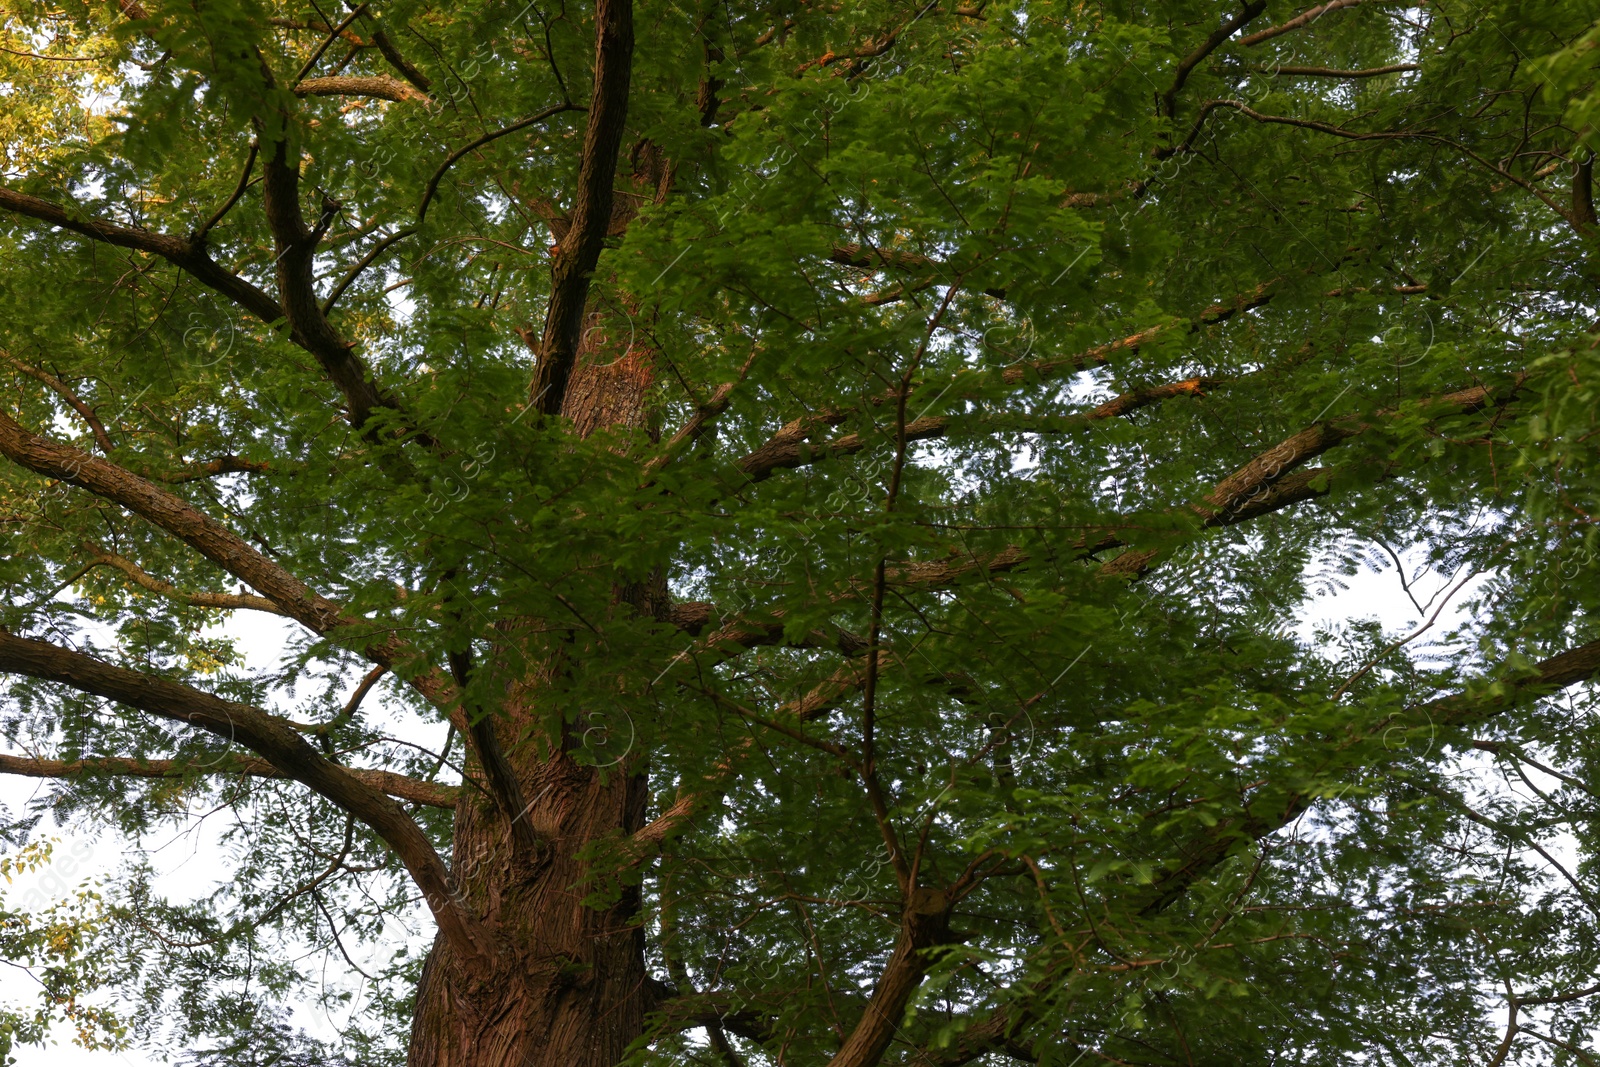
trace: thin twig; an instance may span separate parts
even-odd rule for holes
[[[430,203],[444,174],[458,161],[468,153],[499,138],[528,127],[561,112],[572,111],[588,111],[585,107],[567,102],[553,105],[500,129],[481,136],[450,155],[431,176],[426,186],[417,211],[418,223],[423,221]]]
[[[362,3],[332,30],[305,63],[291,83],[291,89],[300,84],[314,67],[325,52],[359,16],[365,12],[368,4]]]

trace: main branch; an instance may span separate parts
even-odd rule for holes
[[[114,464],[27,430],[0,410],[0,453],[35,473],[75,485],[123,507],[174,536],[235,577],[255,588],[282,612],[321,636],[344,627],[362,628],[367,624],[345,615],[339,605],[312,590],[304,582],[248,544],[234,532],[173,493]],[[359,635],[350,641],[371,661],[391,667],[412,657],[410,648],[395,637]],[[435,672],[425,672],[412,679],[412,684],[438,705],[449,702],[451,686]]]
[[[188,761],[168,759],[147,760],[118,757],[85,758],[71,761],[0,754],[0,774],[52,779],[71,779],[101,777],[126,777],[160,779],[182,779],[193,776],[237,774],[266,779],[286,779],[290,777],[266,760],[257,758],[237,758],[212,766],[199,767]],[[393,772],[373,769],[347,768],[349,775],[363,784],[393,797],[432,807],[454,808],[459,800],[460,787],[418,780]]]
[[[360,780],[350,770],[321,757],[288,722],[244,704],[229,701],[176,682],[117,667],[80,652],[0,631],[0,671],[37,678],[125,704],[161,718],[182,722],[252,750],[286,777],[303,783],[370,827],[396,854],[422,892],[441,929],[466,958],[479,958],[491,952],[488,936],[452,889],[444,863],[420,829],[383,790]]]
[[[578,177],[578,186],[570,214],[570,226],[553,254],[551,292],[531,390],[533,407],[545,415],[560,413],[578,353],[590,284],[611,220],[614,183],[627,114],[633,51],[632,0],[598,0],[596,7],[596,53],[591,100]]]

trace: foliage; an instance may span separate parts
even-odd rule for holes
[[[650,819],[706,794],[642,867],[621,838],[592,841],[590,903],[610,907],[639,885],[651,972],[678,992],[721,1000],[725,1029],[680,1027],[664,1007],[636,1045],[638,1064],[693,1062],[718,1042],[749,1063],[823,1061],[857,1024],[902,926],[907,876],[960,894],[882,1063],[1579,1063],[1595,1058],[1597,965],[1595,804],[1600,756],[1588,692],[1555,684],[1551,657],[1595,643],[1600,347],[1592,178],[1600,24],[1575,0],[1348,4],[1314,19],[1277,0],[1205,48],[1241,7],[1213,2],[639,3],[615,226],[592,277],[586,351],[649,364],[648,419],[583,436],[531,407],[532,353],[584,153],[586,113],[569,109],[460,151],[552,105],[589,103],[595,12],[585,3],[396,0],[332,33],[326,12],[288,0],[57,6],[0,0],[0,184],[87,218],[203,242],[225,271],[276,294],[284,252],[263,207],[263,145],[293,145],[321,301],[348,280],[327,317],[386,395],[367,424],[291,324],[255,317],[176,261],[8,209],[0,214],[0,345],[7,417],[188,501],[360,622],[293,634],[274,669],[256,669],[216,598],[271,595],[126,505],[8,459],[0,465],[0,628],[289,717],[328,759],[456,785],[467,742],[413,684],[468,651],[486,660],[455,699],[492,711],[518,679],[543,679],[539,712],[591,767],[648,773]],[[7,666],[6,747],[34,759],[125,761],[67,774],[42,803],[63,824],[152,839],[208,814],[227,879],[180,898],[136,863],[76,912],[2,915],[3,955],[47,964],[47,996],[91,1044],[136,1039],[209,1063],[399,1063],[425,945],[421,895],[381,833],[295,781],[253,773],[235,740]],[[1400,629],[1325,593],[1375,571],[1405,578],[1417,609]],[[401,635],[412,650],[357,708],[346,708],[372,635]],[[618,592],[659,578],[704,620],[617,610]],[[296,94],[313,74],[386,79],[391,96]],[[561,643],[561,671],[530,652],[492,658],[510,629]],[[424,100],[375,43],[380,27],[431,81]],[[441,854],[452,847],[449,810],[408,808]],[[116,1020],[71,998],[86,982],[118,992]],[[328,1045],[297,1031],[308,1006],[340,1020]],[[46,1014],[6,1016],[6,1041],[39,1041]]]
[[[21,907],[0,907],[0,957],[22,968],[38,987],[39,1005],[33,1009],[0,1008],[0,1063],[15,1064],[17,1045],[42,1044],[55,1021],[71,1026],[76,1044],[89,1049],[116,1049],[123,1045],[127,1027],[110,1011],[85,999],[102,985],[105,975],[95,950],[108,925],[104,900],[96,887],[85,881],[67,896],[42,907],[24,899]],[[52,842],[42,841],[27,844],[0,860],[0,874],[10,886],[20,877],[43,874],[47,877],[57,875],[55,864],[69,871],[76,865],[65,857],[52,865]]]

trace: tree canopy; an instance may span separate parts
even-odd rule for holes
[[[1600,510],[1596,10],[1582,1],[855,0],[717,4],[702,0],[402,0],[335,7],[306,0],[0,0],[0,771],[51,783],[0,830],[35,865],[45,820],[145,839],[209,818],[226,878],[177,897],[142,863],[49,912],[0,911],[0,952],[42,968],[45,1001],[0,1016],[0,1043],[37,1041],[64,1014],[89,1044],[143,1043],[195,1064],[615,1067],[619,1064],[1595,1064],[1600,1023],[1600,740],[1586,683],[1600,667]],[[1401,629],[1342,599],[1351,617],[1310,626],[1317,596],[1371,570],[1393,574],[1415,610]],[[275,666],[250,669],[235,622],[259,612],[293,629]],[[338,1039],[303,1032],[296,1010],[337,1007]]]

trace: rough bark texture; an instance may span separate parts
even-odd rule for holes
[[[626,737],[611,739],[620,761],[608,767],[584,766],[569,754],[584,743],[584,734],[611,724],[580,722],[554,727],[540,715],[541,687],[560,670],[561,650],[525,647],[506,658],[534,664],[532,677],[515,681],[495,723],[542,846],[535,855],[514,843],[504,817],[487,799],[463,803],[457,811],[453,840],[454,876],[469,905],[496,934],[501,948],[489,974],[476,974],[442,941],[436,941],[421,982],[408,1063],[418,1067],[613,1067],[643,1030],[648,996],[637,887],[623,886],[610,906],[586,906],[584,899],[604,886],[592,881],[583,854],[597,842],[628,839],[645,825],[647,793],[646,767],[635,755],[622,755]],[[650,430],[647,402],[656,360],[627,308],[591,309],[561,413],[584,438],[602,429]],[[660,578],[615,589],[616,611],[666,617],[665,582]]]
[[[530,666],[516,670],[495,724],[541,845],[536,854],[513,840],[505,816],[486,800],[459,806],[453,836],[454,876],[470,906],[499,937],[500,951],[488,975],[476,974],[443,941],[436,941],[421,984],[409,1055],[409,1067],[613,1067],[642,1032],[649,998],[637,888],[597,883],[583,857],[597,842],[628,840],[646,824],[647,778],[642,758],[622,751],[626,739],[611,738],[618,762],[597,768],[571,758],[586,736],[615,725],[601,722],[553,722],[540,695],[559,675],[567,649],[523,644],[515,620],[505,620],[505,659]],[[557,412],[581,438],[603,431],[635,432],[658,436],[647,406],[657,363],[638,304],[610,283],[597,292],[588,282],[605,235],[621,235],[646,204],[663,200],[671,185],[672,166],[652,143],[640,140],[618,168],[631,38],[630,5],[614,0],[599,14],[595,95],[583,166],[588,179],[568,217],[551,220],[553,231],[564,234],[554,258],[551,307],[543,336],[522,335],[541,361],[533,392],[543,405],[559,398]],[[664,575],[613,589],[614,611],[666,619],[668,607]],[[583,901],[601,889],[611,891],[603,905]],[[577,299],[583,314],[573,319],[564,303]]]
[[[638,891],[628,886],[610,908],[584,905],[589,886],[582,850],[595,840],[636,829],[644,822],[646,792],[644,778],[633,769],[584,767],[562,754],[540,759],[526,748],[511,756],[549,840],[543,853],[533,857],[514,848],[502,817],[492,806],[470,802],[459,807],[454,834],[456,878],[470,907],[482,914],[499,939],[500,951],[489,975],[476,974],[442,941],[436,941],[421,984],[409,1058],[410,1067],[613,1067],[642,1030],[646,1003],[643,930],[637,925]]]

